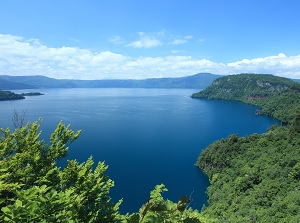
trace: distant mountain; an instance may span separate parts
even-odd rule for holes
[[[0,87],[2,80],[4,80],[12,83],[11,88],[5,88],[10,90],[17,89],[27,89],[46,88],[64,88],[70,86],[66,83],[69,81],[64,80],[60,80],[52,78],[49,78],[45,76],[13,76],[3,75],[5,76],[0,76]],[[17,84],[22,84],[25,86],[23,87],[20,85],[15,85]],[[78,87],[76,86],[71,86],[74,87]]]
[[[6,75],[0,76],[0,89],[7,89],[11,90],[18,89],[24,89],[47,88],[188,88],[201,89],[205,88],[211,84],[213,80],[222,76],[208,73],[199,73],[191,76],[182,77],[178,78],[154,78],[139,80],[127,79],[95,80],[81,80],[59,79],[50,78],[43,76],[8,76]]]
[[[18,82],[14,81],[11,81],[4,78],[0,78],[0,89],[3,90],[21,89],[32,89],[37,88],[33,86],[28,84]]]
[[[294,81],[300,83],[300,79],[293,79]]]

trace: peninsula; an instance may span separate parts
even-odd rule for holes
[[[264,134],[253,134],[249,136],[242,137],[235,134],[215,142],[202,151],[197,161],[197,166],[203,170],[208,175],[211,185],[208,189],[209,205],[203,209],[202,214],[208,219],[214,219],[218,222],[299,222],[300,216],[300,140],[300,84],[288,79],[270,75],[252,74],[241,74],[222,77],[217,79],[206,89],[192,95],[193,98],[200,98],[230,100],[236,100],[261,107],[257,113],[272,116],[282,121],[285,125],[279,126],[273,126]]]
[[[210,86],[203,90],[190,96],[193,98],[202,98],[226,100],[232,100],[239,101],[257,106],[261,108],[257,113],[271,116],[283,122],[287,122],[291,121],[297,108],[300,103],[300,84],[290,79],[266,74],[239,74],[237,75],[230,75],[215,79]]]
[[[25,99],[25,97],[21,95],[8,91],[4,91],[0,90],[0,101],[9,100],[14,100]]]
[[[42,93],[38,92],[33,92],[17,94],[15,93],[10,91],[6,91],[0,90],[0,101],[11,100],[16,100],[25,99],[25,96],[36,96],[43,95]]]

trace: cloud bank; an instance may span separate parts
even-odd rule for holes
[[[43,75],[54,78],[64,79],[139,79],[161,77],[179,77],[192,75],[201,72],[207,72],[217,74],[258,73],[267,73],[292,78],[300,79],[300,55],[292,56],[287,56],[282,53],[264,58],[246,59],[229,63],[217,63],[210,60],[193,58],[189,56],[144,57],[132,57],[108,51],[100,52],[94,52],[90,50],[74,47],[64,47],[54,48],[43,45],[36,39],[27,39],[17,36],[0,34],[0,75]],[[133,42],[129,43],[130,46],[144,48],[157,46],[161,43],[153,37],[152,39],[147,35],[140,33],[140,38]],[[185,37],[185,38],[174,41],[173,44],[179,44],[193,37]],[[123,41],[119,36],[112,39],[116,42]]]

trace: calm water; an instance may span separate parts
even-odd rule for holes
[[[13,128],[11,120],[14,109],[18,111],[26,110],[26,120],[34,121],[41,117],[43,118],[41,129],[43,130],[42,137],[48,140],[49,136],[61,119],[66,124],[70,124],[73,130],[82,129],[82,133],[79,139],[71,145],[68,158],[84,162],[91,154],[96,162],[105,160],[109,167],[107,174],[116,182],[111,194],[115,201],[121,198],[125,199],[121,208],[122,212],[135,212],[148,200],[150,191],[158,184],[164,183],[169,190],[164,196],[174,201],[183,195],[191,196],[193,200],[191,206],[200,209],[206,201],[206,189],[209,184],[207,177],[194,165],[201,150],[217,139],[226,137],[233,132],[242,135],[265,132],[277,120],[267,117],[255,115],[255,107],[236,102],[200,100],[192,99],[188,96],[199,90],[185,89],[47,89],[39,91],[46,95],[35,97],[28,97],[24,100],[0,102],[0,126]]]

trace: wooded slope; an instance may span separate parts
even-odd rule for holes
[[[221,139],[213,143],[201,152],[196,164],[209,176],[211,185],[208,189],[209,204],[202,212],[203,216],[219,219],[216,222],[300,222],[300,111],[299,104],[300,100],[299,85],[291,80],[270,75],[241,74],[229,76],[217,79],[205,90],[193,95],[194,98],[201,98],[235,100],[261,106],[261,113],[270,115],[287,123],[287,126],[273,126],[264,134],[254,134],[244,137],[232,135],[225,139]]]

